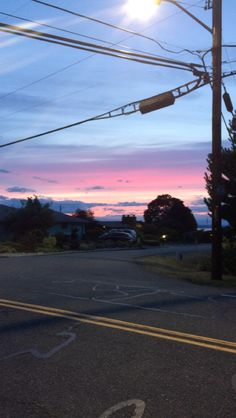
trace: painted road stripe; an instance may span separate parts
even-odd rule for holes
[[[108,328],[117,329],[138,334],[144,335],[166,340],[174,341],[215,350],[236,354],[236,343],[228,341],[211,338],[198,335],[191,334],[160,328],[134,323],[118,320],[112,318],[102,317],[78,313],[72,311],[38,305],[4,299],[0,299],[0,306],[46,315],[65,318],[83,323],[91,324]]]
[[[236,294],[223,294],[220,296],[232,298],[236,298]]]

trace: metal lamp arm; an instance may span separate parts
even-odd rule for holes
[[[172,4],[179,8],[182,11],[189,16],[204,28],[209,32],[212,34],[213,32],[212,28],[211,28],[199,19],[185,8],[180,4],[177,1],[173,0],[164,0],[162,1],[170,3]],[[162,0],[156,0],[156,3],[159,4],[160,4]]]

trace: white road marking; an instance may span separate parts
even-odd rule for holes
[[[236,295],[232,294],[221,294],[220,296],[232,298],[236,298]]]
[[[4,360],[15,357],[19,355],[26,354],[30,354],[34,357],[38,358],[39,359],[47,359],[51,357],[63,348],[67,346],[76,339],[76,334],[72,332],[68,332],[64,331],[66,332],[62,332],[55,334],[58,336],[66,337],[68,339],[67,340],[56,346],[52,349],[45,353],[40,352],[40,351],[35,348],[31,348],[23,350],[18,351],[3,357],[0,360]]]
[[[104,288],[99,289],[100,284],[96,284],[92,289],[94,291],[99,291],[104,290],[106,293],[107,289],[108,291],[118,293],[119,295],[114,297],[110,296],[109,295],[109,300],[126,299],[131,299],[143,296],[155,294],[160,292],[162,291],[158,289],[146,288],[146,292],[139,293],[135,293],[134,295],[134,292],[140,291],[139,289],[135,288],[129,289],[125,292],[126,291],[121,290],[121,288],[126,288],[126,286],[124,285],[116,285],[112,284],[113,288],[108,289]],[[106,299],[106,294],[104,296]],[[121,293],[122,296],[120,296]],[[100,300],[102,296],[101,295]]]
[[[55,280],[57,281],[52,281],[52,283],[62,283],[60,284],[69,283],[75,283],[73,282],[77,281],[77,279],[72,279],[74,280],[67,280],[61,281]]]
[[[64,297],[77,299],[82,300],[89,301],[92,299],[90,298],[83,297],[71,295],[69,294],[65,294],[53,292],[48,292],[48,294],[59,296],[63,296]]]
[[[109,291],[114,292],[124,295],[128,295],[128,293],[120,290],[120,286],[119,285],[111,284],[112,288],[108,289],[103,287],[102,286],[101,284],[97,284],[92,287],[93,292],[94,291],[101,291],[105,290],[103,291],[111,290]]]
[[[140,289],[144,289],[151,293],[149,294],[162,293],[168,293],[172,295],[205,301],[208,301],[215,302],[214,300],[207,296],[202,296],[202,297],[189,294],[183,291],[179,291],[177,292],[170,289],[161,288],[157,287],[153,287],[134,285],[128,285],[113,283],[105,281],[96,280],[76,279],[72,279],[74,280],[62,281],[54,281],[51,283],[70,283],[79,282],[95,284],[94,283],[98,284],[94,286],[93,285],[92,290],[97,290],[97,285],[102,284],[100,285],[114,286],[113,291],[119,291],[119,293],[123,292],[123,288],[124,290],[124,295],[125,293],[130,298],[134,297],[139,297],[139,293],[133,296],[129,296],[129,292],[128,295],[129,290],[134,291]],[[142,293],[141,296],[145,295],[145,293]],[[236,297],[236,295],[234,296],[234,295],[230,297],[235,297]],[[125,291],[126,289],[127,291],[126,293]],[[220,296],[224,296],[226,295],[222,295]],[[126,296],[125,299],[127,299]],[[89,297],[88,300],[90,300]]]
[[[52,281],[52,283],[69,283],[78,282],[89,283],[102,284],[111,286],[111,284],[115,286],[117,283],[113,283],[106,281],[96,280],[78,279],[74,279],[72,280]],[[146,286],[134,285],[122,285],[118,284],[120,286],[130,288],[136,288],[145,289],[149,288]],[[151,289],[155,289],[157,288],[151,287],[150,288]]]
[[[145,307],[140,305],[124,303],[120,302],[116,302],[113,300],[108,300],[102,299],[92,298],[93,301],[103,303],[111,304],[116,305],[125,306],[133,308],[137,308],[141,310],[154,311],[158,312],[162,312],[170,314],[185,316],[192,317],[201,318],[205,318],[204,316],[192,314],[184,312],[171,311],[157,308],[153,308]]]
[[[99,418],[107,418],[111,417],[114,413],[123,409],[130,406],[135,406],[135,408],[134,415],[130,418],[142,418],[144,413],[145,407],[146,406],[144,401],[137,399],[132,399],[134,400],[130,400],[122,402],[106,410]]]
[[[176,292],[170,291],[172,292],[168,292],[172,295],[181,296],[179,297],[184,297],[192,299],[200,300],[203,301],[201,300],[206,300],[206,298],[204,298],[196,296],[189,295],[185,293],[181,292]]]
[[[157,290],[155,291],[149,292],[137,294],[130,296],[126,295],[128,296],[123,296],[113,297],[109,299],[111,300],[115,300],[124,299],[128,300],[126,299],[133,299],[144,296],[158,294],[156,293],[161,293],[161,291]]]
[[[180,312],[167,310],[158,308],[150,308],[139,305],[119,302],[115,302],[116,299],[108,299],[110,300],[95,298],[97,297],[88,298],[76,296],[68,294],[63,294],[50,292],[50,294],[52,294],[58,296],[75,299],[84,300],[92,302],[104,303],[116,305],[127,306],[133,308],[137,308],[141,310],[144,310],[158,312],[162,312],[170,314],[200,318],[205,318],[204,316],[192,314],[184,312]]]

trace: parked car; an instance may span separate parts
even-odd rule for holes
[[[108,232],[124,232],[130,234],[134,239],[136,242],[137,236],[136,231],[134,229],[128,228],[123,228],[121,229],[112,229]]]
[[[131,234],[130,234],[126,232],[120,231],[116,231],[112,230],[100,236],[100,239],[105,240],[122,241],[134,242],[134,239]]]
[[[134,229],[130,229],[126,228],[127,229],[122,229],[122,231],[123,231],[130,234],[134,239],[135,241],[137,239],[137,235],[135,230]]]

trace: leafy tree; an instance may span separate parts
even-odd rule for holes
[[[86,238],[89,242],[89,240],[96,241],[103,231],[101,227],[95,219],[94,217],[94,213],[91,209],[83,210],[79,208],[76,210],[72,216],[89,221],[85,226],[86,230]]]
[[[73,216],[77,218],[79,218],[92,221],[96,220],[94,218],[94,212],[90,209],[84,210],[79,208],[78,207],[72,215]]]
[[[179,199],[173,197],[168,194],[160,195],[148,204],[148,209],[144,213],[144,218],[146,223],[155,225],[158,229],[160,233],[164,233],[168,231],[168,230],[177,233],[182,236],[185,234],[196,230],[197,224],[195,219],[190,209],[184,205],[184,203]]]
[[[53,217],[51,209],[49,208],[49,204],[42,204],[36,196],[33,198],[27,198],[27,200],[21,202],[22,206],[20,209],[16,210],[8,217],[7,222],[7,227],[13,234],[16,240],[26,241],[28,246],[30,245],[30,241],[35,242],[42,242],[43,238],[47,236],[47,232],[49,227],[53,226]]]
[[[222,207],[221,214],[222,218],[228,222],[231,228],[234,233],[236,232],[236,115],[234,115],[231,124],[229,141],[231,146],[222,148],[222,187],[223,191],[222,196]],[[207,171],[205,174],[206,186],[209,196],[205,201],[209,211],[210,216],[212,212],[212,154],[209,154],[207,160],[208,165],[207,167]]]

